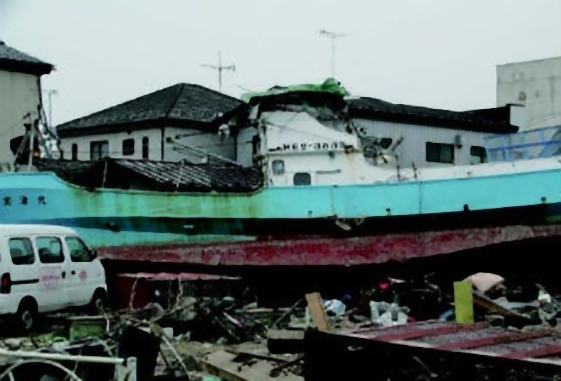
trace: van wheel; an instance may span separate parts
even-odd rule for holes
[[[38,309],[37,304],[34,300],[30,298],[26,298],[21,301],[16,314],[16,323],[19,329],[26,333],[30,332],[35,326],[37,322],[38,314]]]
[[[103,315],[106,310],[107,300],[107,296],[105,290],[101,289],[97,289],[94,293],[88,307],[89,312],[94,315]]]

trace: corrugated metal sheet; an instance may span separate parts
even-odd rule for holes
[[[330,379],[361,379],[364,374],[371,373],[370,379],[399,381],[422,380],[521,380],[558,380],[561,369],[561,341],[558,330],[543,326],[522,330],[493,327],[485,322],[470,324],[460,324],[449,322],[429,321],[393,327],[364,329],[357,331],[337,334],[315,331],[307,331],[305,339],[306,352],[305,377],[311,381]]]

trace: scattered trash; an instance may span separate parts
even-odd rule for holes
[[[408,317],[405,311],[408,311],[407,308],[403,308],[394,303],[380,302],[370,301],[371,318],[371,322],[379,326],[388,326],[399,325],[407,323]]]
[[[490,273],[476,273],[466,278],[465,281],[472,283],[475,288],[483,293],[486,293],[494,288],[499,286],[504,283],[505,279],[498,275]]]
[[[180,286],[175,293],[169,293],[162,287],[154,292],[153,299],[142,307],[130,302],[127,308],[97,316],[74,316],[62,313],[49,315],[50,331],[36,336],[0,340],[0,348],[13,351],[31,351],[64,355],[101,356],[111,359],[119,356],[138,358],[138,381],[161,376],[171,380],[248,380],[253,379],[302,380],[301,371],[305,345],[304,336],[306,331],[315,329],[332,332],[400,326],[412,321],[438,320],[456,320],[457,307],[449,284],[441,287],[433,282],[429,275],[413,280],[388,278],[369,290],[333,296],[324,301],[319,293],[308,294],[290,307],[263,307],[252,298],[227,296],[215,297],[184,295]],[[473,309],[471,322],[484,322],[494,327],[514,327],[519,330],[530,331],[556,325],[559,306],[557,299],[539,285],[531,291],[520,292],[519,287],[507,285],[503,277],[489,273],[477,273],[457,283],[463,283]],[[97,381],[110,380],[113,370],[79,363],[74,372],[85,381],[95,375]],[[512,295],[525,295],[526,299],[516,296],[511,300]]]

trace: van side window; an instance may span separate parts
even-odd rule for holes
[[[39,256],[40,262],[45,264],[60,263],[64,262],[64,256],[62,248],[62,243],[60,239],[56,237],[38,237],[35,241]]]
[[[29,265],[34,264],[35,260],[35,255],[33,247],[30,239],[26,238],[10,238],[8,243],[10,251],[11,260],[14,265]]]
[[[95,258],[87,247],[80,238],[76,237],[66,237],[65,239],[70,253],[70,257],[72,262],[92,262]]]

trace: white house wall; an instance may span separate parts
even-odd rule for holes
[[[90,142],[107,140],[109,145],[109,156],[113,158],[142,159],[142,139],[147,136],[149,140],[149,159],[154,160],[161,160],[161,129],[156,129],[137,130],[129,132],[116,132],[109,134],[87,135],[74,137],[61,138],[61,146],[65,159],[71,159],[72,145],[77,143],[78,156],[78,160],[90,160]],[[122,152],[123,139],[135,139],[135,145],[134,154],[125,156]]]
[[[3,166],[8,163],[13,164],[14,160],[14,156],[10,149],[10,140],[25,133],[24,122],[23,118],[29,112],[34,121],[37,117],[37,110],[40,103],[40,96],[38,82],[38,77],[33,75],[11,72],[0,71],[0,162]]]
[[[231,135],[225,136],[220,136],[216,133],[203,132],[199,130],[174,128],[168,127],[165,131],[165,138],[164,161],[177,161],[183,158],[182,153],[174,149],[174,145],[167,142],[167,137],[171,138],[177,142],[184,145],[202,150],[207,152],[230,160],[235,160],[235,144],[234,139]]]
[[[149,140],[149,160],[161,160],[162,156],[162,148],[161,144],[162,138],[160,128],[156,128],[126,132],[117,132],[109,134],[87,135],[76,137],[67,137],[62,139],[62,149],[64,153],[64,158],[71,159],[72,144],[78,144],[78,160],[90,160],[90,143],[96,141],[108,140],[109,144],[109,156],[113,158],[142,159],[142,139],[147,136]],[[180,151],[174,150],[174,144],[167,142],[167,138],[171,138],[181,144],[200,149],[205,151],[228,159],[235,160],[235,154],[234,141],[233,137],[221,137],[214,133],[204,133],[199,130],[191,129],[167,127],[164,132],[164,161],[176,161],[181,160],[184,156]],[[134,154],[125,156],[122,152],[123,139],[135,139],[135,147]]]
[[[529,129],[561,125],[561,57],[555,57],[546,59],[531,61],[506,64],[497,66],[497,81],[496,94],[498,107],[511,103],[521,104],[525,106],[526,122],[522,129]]]
[[[411,163],[415,163],[415,167],[428,167],[451,166],[452,164],[435,163],[426,161],[426,142],[453,144],[458,134],[463,138],[463,144],[462,148],[456,148],[454,153],[455,161],[454,165],[467,165],[471,164],[470,146],[476,146],[485,147],[483,137],[489,135],[484,133],[477,132],[425,126],[419,125],[395,123],[382,121],[376,121],[361,119],[354,119],[353,123],[358,128],[364,127],[367,131],[367,135],[380,138],[390,138],[394,140],[403,135],[404,140],[396,150],[399,158],[399,163],[402,168],[406,168],[411,167]]]

